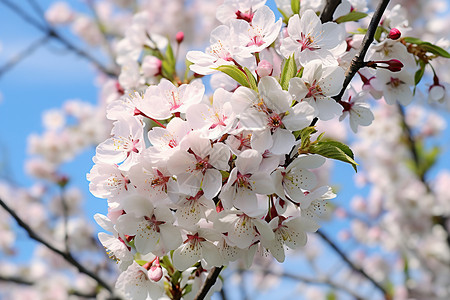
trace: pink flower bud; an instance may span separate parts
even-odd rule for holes
[[[160,281],[163,275],[163,272],[161,266],[157,265],[159,266],[152,266],[148,272],[148,275],[151,280],[155,282],[156,282]]]
[[[400,61],[395,59],[392,59],[384,63],[388,64],[388,65],[387,69],[391,71],[392,72],[397,72],[401,71],[401,70],[404,65]]]
[[[257,67],[256,72],[260,77],[270,76],[272,74],[273,68],[272,64],[266,60],[261,60]]]
[[[159,257],[156,257],[152,264],[152,265],[148,271],[148,275],[151,280],[157,282],[162,279],[163,273],[163,272],[159,262]]]
[[[394,40],[396,40],[400,38],[401,36],[401,32],[396,28],[392,28],[389,33],[387,37],[388,38]]]
[[[180,43],[184,40],[184,32],[180,31],[176,34],[176,39],[177,43],[181,44]]]

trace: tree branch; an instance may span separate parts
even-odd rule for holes
[[[71,253],[66,253],[56,248],[43,239],[26,223],[17,215],[15,211],[8,206],[1,198],[0,200],[0,205],[15,219],[19,226],[23,228],[28,234],[32,239],[40,243],[45,246],[52,251],[62,257],[68,262],[77,268],[80,272],[85,274],[95,280],[99,285],[103,287],[107,290],[112,294],[114,293],[113,288],[102,279],[98,275],[87,269],[82,265],[73,257]]]
[[[326,3],[325,7],[321,15],[321,22],[324,23],[331,21],[334,13],[337,7],[341,2],[341,0],[327,0]]]
[[[48,42],[50,36],[47,35],[33,42],[27,47],[22,51],[14,56],[6,63],[0,68],[0,78],[8,71],[14,67],[17,64],[35,52],[41,46]]]
[[[358,70],[365,66],[364,61],[365,56],[368,50],[371,43],[373,42],[375,33],[380,22],[383,14],[386,8],[389,3],[389,0],[381,0],[373,15],[369,25],[368,30],[365,35],[362,42],[359,52],[355,56],[346,72],[344,81],[343,86],[339,94],[333,97],[336,101],[340,101],[347,87]]]
[[[320,230],[319,229],[316,233],[342,258],[349,266],[352,269],[356,272],[360,274],[367,279],[382,293],[386,300],[387,299],[391,299],[391,297],[386,289],[382,286],[370,276],[361,268],[355,265],[347,256],[334,242],[329,239],[329,237]]]
[[[77,55],[86,59],[98,68],[103,73],[112,77],[117,77],[118,75],[116,71],[110,70],[101,63],[87,52],[79,48],[72,43],[60,34],[53,28],[47,23],[43,25],[38,22],[30,16],[19,7],[15,4],[7,0],[0,0],[0,3],[2,3],[23,19],[25,21],[44,33],[45,35],[54,39],[58,41],[69,50]]]
[[[206,296],[208,292],[215,283],[220,273],[224,267],[222,266],[220,267],[213,267],[208,275],[206,280],[201,288],[198,292],[194,299],[197,300],[203,300]]]

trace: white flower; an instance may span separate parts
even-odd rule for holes
[[[246,214],[252,217],[259,215],[268,209],[268,200],[266,195],[274,193],[274,187],[269,174],[265,172],[258,172],[259,166],[262,160],[262,156],[257,151],[249,148],[241,153],[236,160],[236,167],[232,170],[226,183],[223,187],[219,196],[225,209],[230,209],[234,206],[242,211]]]
[[[214,92],[212,105],[201,103],[192,105],[187,109],[186,118],[190,125],[194,130],[197,129],[202,131],[204,136],[210,139],[215,139],[220,137],[224,133],[230,130],[230,129],[234,124],[235,118],[235,114],[232,108],[230,101],[232,94],[221,88],[219,88]]]
[[[275,233],[275,239],[270,242],[263,242],[263,246],[268,249],[277,261],[284,262],[285,258],[285,246],[286,246],[292,249],[297,249],[298,247],[305,246],[307,241],[307,232],[315,232],[320,227],[315,223],[305,218],[299,217],[290,218],[280,217],[276,216],[269,224]]]
[[[201,81],[202,80],[195,80],[188,84],[182,84],[181,86],[177,87],[171,82],[163,78],[157,86],[149,86],[145,92],[144,99],[147,105],[140,110],[148,116],[155,119],[161,120],[170,118],[173,114],[180,113],[185,113],[188,106],[200,102],[203,98],[205,88]]]
[[[274,237],[273,233],[265,220],[261,219],[262,215],[261,214],[254,217],[251,217],[240,211],[232,211],[222,211],[214,223],[214,228],[219,231],[227,234],[227,241],[230,246],[235,246],[241,249],[248,249],[251,245],[259,240],[264,240],[271,241]]]
[[[403,105],[407,105],[411,102],[413,98],[413,94],[411,90],[410,86],[414,85],[413,75],[405,70],[399,72],[393,73],[387,70],[381,69],[377,69],[376,76],[372,84],[374,88],[378,90],[383,91],[383,95],[386,102],[391,105],[396,104],[397,102]]]
[[[135,164],[139,153],[145,148],[143,137],[143,123],[132,117],[119,120],[115,122],[112,131],[113,136],[104,142],[97,146],[96,153],[96,159],[101,162],[120,165],[120,170],[128,170],[134,164]]]
[[[186,235],[187,237],[183,244],[173,252],[173,265],[179,270],[184,270],[190,267],[200,260],[208,266],[215,266],[219,267],[224,263],[217,246],[212,242],[220,240],[220,235],[211,229],[203,228],[199,228],[198,230]]]
[[[133,261],[133,256],[131,252],[131,247],[128,246],[124,240],[120,237],[118,232],[115,228],[113,223],[110,219],[103,215],[99,214],[95,214],[94,217],[95,221],[104,229],[108,231],[114,233],[112,235],[102,232],[101,231],[98,235],[99,240],[106,250],[110,258],[116,261],[119,265],[120,270],[123,271],[127,269]]]
[[[174,218],[170,210],[165,206],[154,207],[147,199],[137,195],[132,195],[123,200],[123,209],[127,212],[119,217],[116,226],[118,231],[130,236],[134,236],[134,243],[137,251],[143,254],[147,254],[151,252],[159,256],[163,256],[170,250],[176,249],[182,243],[180,230],[173,225]]]
[[[180,149],[173,154],[167,164],[169,171],[177,177],[177,181],[180,188],[185,194],[194,195],[201,186],[206,198],[211,199],[218,194],[222,186],[222,175],[219,170],[229,170],[228,162],[231,155],[230,151],[226,145],[222,143],[216,143],[211,146],[210,139],[202,138],[198,132],[193,132],[184,139]]]
[[[241,20],[236,20],[231,23],[231,27],[236,22],[242,22],[246,24],[241,27],[246,31],[242,32],[235,32],[235,34],[244,34],[248,40],[246,46],[246,51],[249,51],[251,53],[255,52],[259,52],[268,47],[274,42],[278,35],[280,31],[282,24],[282,20],[280,19],[275,23],[275,16],[271,9],[267,6],[263,6],[256,11],[252,19],[251,24]]]
[[[358,125],[367,126],[371,124],[374,119],[374,116],[370,109],[369,104],[365,102],[367,94],[365,92],[361,92],[357,94],[353,90],[353,95],[349,95],[349,90],[346,90],[342,98],[344,99],[348,98],[348,102],[341,101],[340,103],[343,107],[343,113],[339,119],[340,122],[347,116],[349,116],[349,121],[351,129],[355,134],[357,131]]]
[[[265,4],[266,0],[225,0],[223,4],[217,8],[216,15],[217,19],[224,24],[226,24],[235,19],[241,19],[246,21],[251,22],[256,11]]]
[[[345,76],[344,71],[341,67],[335,66],[323,66],[321,61],[315,60],[306,64],[304,67],[302,78],[295,77],[290,80],[289,87],[289,92],[297,102],[306,101],[314,108],[318,118],[325,121],[332,119],[335,115],[339,115],[342,110],[342,106],[337,103],[332,97],[338,94],[342,88]]]
[[[317,59],[321,60],[324,64],[331,65],[329,64],[337,65],[337,61],[334,57],[332,50],[344,42],[345,29],[336,23],[328,22],[323,25],[319,18],[313,10],[306,10],[300,18],[297,14],[290,18],[287,29],[289,34],[282,42],[280,50],[284,57],[288,58],[294,53],[297,60],[303,65],[312,60]]]
[[[140,300],[146,300],[150,295],[150,299],[159,299],[159,297],[163,295],[164,290],[162,286],[150,280],[147,270],[140,266],[135,262],[126,269],[126,271],[121,273],[118,278],[115,287],[125,295],[127,299]]]
[[[304,191],[304,196],[300,196],[294,200],[297,203],[299,203],[301,211],[301,216],[312,220],[316,222],[319,220],[326,220],[330,215],[329,208],[327,208],[328,201],[327,200],[335,198],[336,196],[332,191],[331,187],[327,186],[322,186],[312,191]]]
[[[208,75],[217,71],[213,69],[223,65],[233,65],[235,61],[241,65],[250,66],[254,64],[254,57],[242,50],[246,45],[246,38],[241,34],[234,35],[234,31],[241,32],[244,30],[240,27],[244,28],[249,25],[239,22],[231,28],[225,25],[221,25],[215,28],[211,33],[210,41],[211,45],[206,49],[206,53],[199,51],[189,51],[186,56],[187,59],[193,63],[190,68],[193,72],[204,75]]]
[[[308,190],[314,188],[317,184],[317,179],[314,173],[307,169],[314,169],[319,167],[326,162],[322,156],[316,155],[301,155],[290,163],[286,169],[281,168],[276,170],[271,175],[274,181],[277,195],[285,200],[291,199],[293,201],[297,202],[299,198],[304,196],[303,189],[307,189]]]

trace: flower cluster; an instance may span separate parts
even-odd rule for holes
[[[416,60],[411,48],[420,45],[421,41],[400,39],[401,33],[394,27],[395,19],[386,18],[375,43],[369,49],[367,67],[361,71],[362,87],[344,87],[345,70],[359,47],[362,34],[350,33],[345,23],[366,17],[364,5],[356,16],[346,1],[339,6],[331,22],[322,23],[315,7],[291,7],[284,13],[284,25],[263,1],[226,1],[217,11],[217,18],[222,23],[211,32],[210,44],[205,51],[189,51],[187,57],[193,75],[182,79],[177,75],[176,58],[170,40],[151,33],[145,25],[146,13],[135,14],[132,26],[118,46],[118,62],[123,68],[118,80],[125,94],[108,106],[107,117],[114,122],[110,137],[97,147],[93,168],[88,176],[92,194],[108,200],[108,216],[96,215],[97,223],[113,234],[100,233],[100,240],[122,271],[116,285],[127,297],[135,299],[158,298],[165,292],[173,298],[176,293],[188,294],[201,276],[213,267],[219,267],[241,258],[250,267],[256,253],[270,254],[280,262],[284,262],[286,249],[296,249],[307,244],[307,232],[316,232],[320,219],[326,219],[329,213],[327,202],[335,197],[331,187],[319,185],[313,170],[324,164],[327,158],[338,159],[356,166],[351,150],[340,142],[323,139],[321,135],[311,142],[315,122],[348,117],[353,131],[370,124],[374,116],[365,100],[368,93],[379,99],[382,95],[388,104],[407,104],[412,101]],[[198,78],[206,75],[227,76],[227,82],[212,79],[213,96],[206,95],[204,83]],[[164,290],[164,280],[178,279],[177,286]],[[177,49],[184,38],[177,34]]]

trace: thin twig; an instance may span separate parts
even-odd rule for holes
[[[204,283],[201,288],[198,292],[194,299],[197,300],[203,300],[206,296],[208,292],[215,283],[220,273],[224,267],[222,266],[220,267],[213,267],[207,277]]]
[[[37,0],[28,0],[28,1],[33,9],[34,9],[37,15],[47,24],[47,22],[45,18],[45,14],[43,10],[40,6],[36,1]]]
[[[361,268],[360,267],[355,265],[347,256],[334,242],[329,239],[329,237],[320,230],[318,230],[317,233],[342,259],[349,265],[349,267],[367,279],[384,295],[385,299],[391,299],[387,290],[382,286],[374,279],[369,275]]]
[[[30,44],[24,50],[17,54],[1,67],[0,68],[0,78],[8,71],[14,67],[15,65],[24,60],[24,59],[32,54],[43,45],[48,42],[50,36],[46,35],[47,36],[42,37],[35,41]]]
[[[336,101],[340,101],[347,87],[350,83],[355,74],[364,66],[364,59],[367,52],[370,46],[374,39],[375,33],[380,22],[383,14],[390,0],[382,0],[379,4],[374,13],[371,20],[366,33],[363,39],[360,50],[355,56],[346,72],[344,81],[343,86],[339,94],[333,97]]]
[[[113,289],[102,279],[98,275],[87,269],[82,265],[73,257],[71,253],[66,253],[56,248],[43,239],[26,223],[17,215],[15,211],[8,206],[1,198],[0,200],[0,205],[15,219],[19,226],[23,228],[28,234],[32,239],[40,243],[45,246],[52,251],[62,257],[68,262],[77,268],[80,272],[85,274],[95,280],[99,285],[103,287],[107,290],[113,295]]]
[[[71,42],[61,35],[53,28],[47,24],[43,25],[38,22],[19,7],[15,4],[7,0],[0,0],[0,2],[6,6],[28,23],[32,25],[41,31],[46,35],[58,41],[68,49],[77,55],[86,59],[89,61],[105,74],[114,77],[118,76],[117,72],[110,70],[101,63],[87,52],[81,49],[76,46]]]
[[[33,285],[34,283],[28,280],[21,278],[22,277],[4,276],[0,275],[0,282],[9,282],[17,284],[26,285]]]

